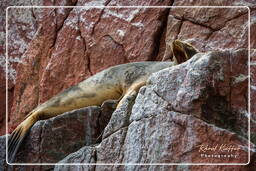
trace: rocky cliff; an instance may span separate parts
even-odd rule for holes
[[[113,109],[91,107],[68,113],[46,121],[41,121],[35,125],[24,144],[17,160],[21,162],[70,162],[104,163],[127,162],[139,163],[214,162],[221,162],[215,158],[200,158],[198,151],[195,147],[201,143],[208,143],[213,145],[218,142],[239,144],[242,149],[239,160],[231,159],[227,162],[247,162],[247,151],[246,147],[248,112],[248,79],[247,52],[241,48],[248,48],[248,8],[242,8],[128,8],[82,8],[49,8],[45,9],[33,8],[8,8],[8,26],[9,83],[8,87],[9,131],[13,130],[23,119],[26,114],[38,105],[63,90],[110,66],[130,62],[168,59],[172,56],[169,45],[176,38],[190,43],[203,53],[184,64],[155,74],[148,81],[148,86],[141,89],[137,98],[133,102],[134,97],[119,110],[115,111],[109,121]],[[223,6],[246,5],[250,7],[251,20],[250,25],[251,33],[255,31],[255,25],[256,7],[254,2],[245,0],[225,1],[174,1],[170,0],[130,1],[104,0],[100,1],[78,0],[67,1],[63,0],[55,1],[42,0],[36,2],[20,1],[16,2],[2,1],[1,6],[0,28],[2,32],[5,26],[4,9],[9,5],[44,5],[83,6],[87,5],[126,6],[138,5],[161,6],[167,5],[174,6],[213,6]],[[255,143],[255,131],[256,109],[254,104],[256,95],[256,51],[256,34],[251,34],[250,40],[251,48],[251,83],[250,87],[251,95],[251,141]],[[180,169],[203,170],[207,167],[191,166],[175,166],[171,167],[151,166],[146,167],[138,166],[90,166],[73,167],[55,166],[56,170],[73,168],[78,170],[83,168],[103,170],[122,169],[131,170]],[[5,131],[5,93],[3,87],[0,91],[1,98],[0,109],[1,135]],[[3,42],[0,46],[0,65],[4,66],[4,53],[5,47]],[[5,85],[5,68],[2,66],[0,77],[1,87]],[[27,170],[35,168],[43,170],[53,168],[53,166],[33,166],[22,168]],[[239,170],[252,168],[252,165],[234,167]],[[220,166],[208,166],[213,170],[224,169]],[[101,142],[98,137],[104,131]],[[1,42],[6,34],[1,34]],[[256,156],[252,150],[252,160]],[[233,169],[232,165],[226,169]]]
[[[28,166],[27,170],[37,169],[42,170],[52,169],[57,170],[73,170],[75,166],[60,165],[63,163],[153,163],[157,164],[176,163],[248,163],[248,129],[247,124],[249,116],[244,113],[247,109],[248,79],[247,75],[248,50],[242,49],[211,52],[198,54],[188,61],[180,65],[165,69],[154,74],[149,78],[147,86],[141,88],[137,97],[132,96],[118,109],[113,112],[112,105],[105,105],[101,107],[89,107],[69,112],[48,120],[38,122],[32,129],[17,156],[16,163],[59,163],[55,166]],[[127,170],[156,169],[152,166],[145,167],[135,166],[100,166],[80,166],[85,170]],[[238,166],[233,170],[250,170],[255,167],[255,145],[250,142],[250,152],[251,164],[246,166]],[[234,157],[204,157],[208,154],[229,155]],[[203,150],[202,145],[214,147],[218,146],[215,151]],[[222,166],[212,166],[212,170],[220,170]],[[198,167],[188,166],[189,170],[198,170]],[[13,170],[25,169],[20,166],[15,166]],[[234,149],[229,151],[227,147],[231,145]],[[251,133],[255,137],[255,132]]]

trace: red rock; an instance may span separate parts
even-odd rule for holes
[[[165,50],[167,46],[166,45],[165,37],[166,33],[166,27],[164,27],[164,30],[161,36],[161,38],[159,42],[158,49],[157,55],[158,54],[155,59],[157,61],[163,61],[172,60],[169,58],[165,59],[164,57],[163,59],[165,52]]]
[[[85,45],[84,40],[81,36],[81,33],[78,27],[78,16],[73,11],[69,15],[67,22],[64,23],[58,34],[54,43],[53,48],[49,55],[49,59],[46,61],[44,61],[45,66],[42,66],[42,73],[40,79],[38,80],[40,83],[39,88],[40,86],[39,95],[39,104],[47,100],[61,91],[81,81],[91,75],[90,71],[88,69],[89,62],[90,62],[86,53],[86,49]],[[68,67],[62,67],[66,65]]]
[[[0,126],[1,124],[0,131],[0,135],[4,135],[6,131],[5,127],[6,119],[6,111],[5,113],[6,109],[6,104],[5,100],[6,94],[6,82],[4,73],[0,67],[0,99],[2,99],[0,105]]]
[[[171,13],[175,15],[175,17],[185,20],[193,21],[196,24],[204,26],[212,29],[213,30],[218,30],[224,27],[226,23],[227,22],[240,16],[247,13],[248,11],[249,10],[245,7],[237,8],[231,8],[221,7],[224,6],[234,6],[240,4],[245,4],[251,8],[256,8],[255,4],[251,1],[243,0],[227,1],[223,0],[219,1],[203,1],[197,0],[193,1],[175,1],[173,5],[174,6],[220,6],[220,8],[202,8],[198,7],[194,8],[172,8]]]
[[[0,102],[0,135],[2,135],[6,134],[6,91],[8,91],[8,112],[9,110],[10,112],[13,99],[13,95],[14,85],[11,80],[8,83],[8,87],[6,90],[6,81],[5,77],[6,77],[4,70],[3,72],[1,67],[0,69],[0,99],[3,99]]]
[[[225,23],[225,26],[220,29],[220,30],[213,33],[212,34],[208,39],[209,44],[207,46],[209,49],[213,47],[216,49],[229,49],[234,48],[232,49],[243,48],[248,48],[248,14],[243,14],[243,15],[239,17],[229,21]]]
[[[18,93],[21,89],[21,85],[17,85],[13,110],[14,116],[11,118],[18,118],[16,123],[12,127],[16,125],[27,112],[38,104],[43,102],[64,89],[73,85],[93,74],[112,65],[134,61],[149,60],[156,59],[161,61],[164,45],[162,43],[160,52],[153,48],[160,48],[155,43],[157,40],[156,36],[161,35],[161,30],[164,25],[164,16],[167,10],[161,9],[140,9],[140,15],[136,15],[137,9],[132,10],[133,18],[127,15],[130,9],[97,9],[87,10],[86,13],[81,10],[61,9],[56,10],[56,16],[52,18],[52,21],[45,21],[43,17],[53,11],[50,9],[34,9],[33,14],[38,21],[37,25],[44,24],[54,23],[58,30],[58,35],[53,38],[54,46],[44,52],[45,56],[40,61],[40,69],[38,70],[39,76],[38,81],[34,81],[34,85],[27,90],[22,98],[17,99]],[[175,32],[171,30],[165,32],[174,35],[166,38],[166,42],[170,42],[171,38],[177,37],[183,40],[190,40],[191,43],[203,51],[224,47],[240,46],[241,42],[237,43],[233,45],[227,42],[219,43],[222,36],[220,33],[216,35],[211,33],[210,24],[213,29],[218,28],[230,20],[234,17],[238,24],[242,21],[236,20],[236,17],[245,11],[231,10],[226,9],[220,12],[227,15],[214,16],[200,20],[195,17],[206,10],[185,10],[186,15],[182,16],[182,10],[178,9],[172,9],[170,14],[175,13],[175,17],[179,17],[183,16],[186,20],[188,16],[192,22],[186,21],[182,24],[181,31],[178,36],[173,34]],[[170,5],[169,1],[159,2],[151,1],[143,2],[139,5]],[[24,102],[25,96],[32,89],[36,97],[30,99],[31,102]],[[108,5],[132,5],[132,2],[112,1]],[[58,1],[56,4],[61,5],[71,5],[77,2]],[[19,106],[23,106],[27,103],[29,103],[26,111],[18,110]],[[38,5],[54,5],[49,1],[41,1]],[[77,30],[68,26],[70,21],[80,29]],[[91,4],[86,1],[79,1],[78,5]],[[205,30],[201,35],[197,34],[196,30]],[[175,2],[174,5],[184,5],[184,2]],[[209,38],[212,36],[211,41],[200,40]],[[68,70],[62,68],[68,64]],[[215,10],[207,12],[212,15]],[[56,35],[55,30],[49,34]],[[226,30],[229,30],[233,25],[228,26]],[[199,6],[201,2],[193,2]],[[100,2],[106,5],[107,1]],[[240,28],[235,28],[240,33]],[[71,47],[69,42],[74,42]],[[191,11],[193,15],[188,15]],[[14,113],[19,113],[19,117]],[[199,25],[193,24],[199,22]],[[108,60],[114,58],[116,60]],[[123,18],[118,18],[122,15]],[[147,19],[144,19],[147,14]],[[105,52],[104,55],[100,52]],[[66,21],[63,25],[64,20]]]
[[[193,23],[189,21],[184,21],[181,26],[180,31],[177,38],[181,40],[186,40],[186,41],[191,43],[192,45],[196,47],[202,51],[206,51],[205,45],[206,46],[207,44],[203,41],[207,40],[212,33],[212,32],[209,28],[199,25]],[[200,32],[197,31],[200,30]]]
[[[161,60],[163,56],[168,58],[171,56],[169,46],[172,40],[177,38],[189,42],[201,51],[220,50],[247,47],[247,9],[188,9],[171,9],[169,15],[166,9],[141,9],[139,14],[136,9],[96,9],[81,10],[77,9],[49,9],[14,10],[10,16],[10,44],[9,54],[12,59],[10,77],[14,78],[16,69],[17,73],[16,84],[9,87],[9,108],[11,121],[9,126],[11,131],[19,123],[28,112],[38,105],[64,89],[110,66],[128,62],[151,60]],[[234,78],[235,84],[228,88],[223,88],[222,94],[232,89],[232,93],[228,101],[233,111],[244,110],[247,103],[246,82],[238,73],[243,74],[238,68],[245,69],[240,60],[232,59],[231,64]],[[248,0],[224,1],[195,1],[174,1],[174,5],[244,5],[248,5],[252,9],[256,8],[252,1]],[[103,0],[96,3],[107,5],[171,5],[171,0],[157,1],[152,0],[146,1],[127,1],[117,0],[111,1]],[[59,0],[55,2],[48,0],[33,2],[33,5],[95,5],[94,1]],[[251,64],[251,104],[255,103],[255,71],[254,64]],[[222,166],[202,167],[190,165],[189,169],[193,170],[209,168],[213,170],[221,170]],[[251,11],[251,33],[255,33],[255,9]],[[4,109],[4,92],[0,92],[0,110]],[[251,47],[256,48],[255,34],[251,34]],[[4,20],[1,15],[0,26],[0,31],[4,31]],[[256,118],[255,106],[251,105],[252,118]],[[5,48],[1,43],[0,48],[0,57],[4,56],[1,51]],[[252,134],[256,129],[254,121],[251,126]],[[0,9],[5,8],[9,2],[3,2]],[[219,83],[219,89],[229,84],[225,83]],[[21,58],[26,65],[16,64]],[[20,1],[24,5],[30,5],[30,2]],[[242,119],[238,126],[245,125]],[[4,115],[0,112],[0,118],[4,119]],[[1,40],[4,40],[4,35],[0,34]],[[123,167],[115,167],[112,169],[123,169]],[[12,92],[14,92],[14,98],[12,103]],[[241,118],[245,115],[235,115]],[[256,138],[252,135],[254,143]],[[96,167],[100,169],[109,167]],[[188,105],[183,100],[184,106]],[[0,133],[4,130],[1,126]],[[225,134],[228,138],[231,134]],[[242,165],[239,169],[245,169]],[[37,34],[33,36],[37,29]],[[4,82],[1,78],[0,83]],[[226,168],[232,169],[232,166]]]
[[[105,9],[104,11],[101,9],[83,10],[79,9],[65,10],[57,10],[56,14],[50,9],[34,9],[33,12],[38,22],[39,30],[33,39],[29,48],[23,56],[25,57],[24,61],[27,65],[19,64],[17,71],[18,75],[14,92],[14,101],[11,113],[11,130],[19,123],[26,114],[39,104],[47,100],[61,91],[110,66],[133,61],[151,60],[155,58],[157,54],[155,49],[156,45],[157,36],[161,34],[161,30],[164,22],[163,16],[167,14],[167,9],[162,9]],[[147,4],[166,5],[171,2],[167,1],[160,2],[150,1]],[[114,1],[108,5],[117,5]],[[50,5],[47,0],[44,5]],[[133,15],[129,16],[131,12]]]
[[[53,16],[49,15],[51,16],[45,17],[45,21],[49,24],[42,25],[37,32],[27,51],[22,55],[25,56],[24,61],[25,65],[22,63],[17,66],[17,74],[16,83],[14,91],[14,96],[12,109],[11,114],[10,120],[11,118],[11,129],[15,127],[24,117],[27,113],[37,106],[39,98],[39,87],[38,83],[40,76],[42,73],[40,64],[42,59],[47,59],[52,47],[51,47],[54,42],[55,34],[54,35],[55,29],[55,25],[53,25],[52,18]]]
[[[250,22],[251,26],[250,24],[250,43],[251,49],[256,49],[256,35],[254,34],[256,31],[256,11],[254,10],[255,11],[251,11]]]
[[[175,34],[171,37],[176,37],[182,40],[184,40],[190,43],[199,49],[199,50],[204,52],[214,50],[219,50],[237,48],[248,48],[248,10],[245,8],[239,9],[241,8],[214,8],[210,9],[204,8],[174,8],[170,10],[170,15],[173,17],[169,17],[172,21],[179,20],[182,22],[181,26],[178,32],[175,31],[171,34]],[[179,1],[174,3],[176,5],[186,5],[183,1]],[[203,5],[199,2],[194,2],[193,6],[194,5]],[[174,21],[169,24],[174,25]],[[192,5],[188,3],[187,5]],[[168,32],[172,32],[171,30]]]
[[[166,47],[163,58],[164,60],[168,60],[168,59],[172,58],[171,44],[173,40],[177,39],[178,38],[177,35],[179,34],[182,22],[180,20],[176,19],[171,15],[168,15],[167,21],[166,32],[167,33],[162,36],[165,40],[166,44]]]
[[[252,140],[256,140],[256,136],[252,133],[256,132],[256,125],[255,127],[256,119],[256,108],[255,104],[256,100],[256,51],[255,49],[251,51],[250,55],[251,59],[250,68],[251,73],[250,78],[251,76],[250,95],[250,103],[251,121],[250,129],[251,133],[251,138]]]
[[[10,114],[12,104],[14,87],[14,82],[16,75],[16,71],[17,64],[21,62],[21,55],[25,52],[27,48],[29,43],[32,39],[37,27],[35,23],[35,19],[31,15],[31,9],[20,9],[8,8],[8,26],[9,24],[8,31],[8,59],[9,63],[8,68],[8,77],[9,81],[8,94],[8,104],[9,112]],[[5,14],[7,6],[16,5],[16,2],[1,1],[1,5],[0,26],[0,30],[3,34],[0,35],[1,39],[0,52],[0,58],[1,86],[4,86],[1,89],[1,102],[0,100],[1,111],[0,115],[2,119],[0,129],[0,135],[3,135],[5,132],[5,103],[6,105],[5,98],[5,59],[5,28],[6,23],[5,18]],[[29,3],[23,2],[25,6],[26,5],[30,5]]]

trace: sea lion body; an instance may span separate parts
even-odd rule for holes
[[[148,78],[151,74],[161,70],[184,62],[189,59],[198,52],[194,47],[189,44],[176,40],[172,43],[173,62],[137,62],[119,65],[111,67],[98,73],[74,86],[71,87],[60,93],[37,107],[28,114],[25,119],[12,133],[8,141],[8,158],[9,162],[12,162],[21,143],[33,124],[39,120],[50,118],[71,110],[89,106],[100,105],[105,101],[110,100],[117,100],[118,102],[117,108],[123,103],[126,98],[132,95],[136,95],[141,87],[146,84]]]
[[[176,64],[173,62],[137,62],[131,63],[118,65],[104,70],[85,80],[76,85],[71,87],[60,93],[44,103],[38,106],[33,112],[37,112],[38,117],[41,119],[46,119],[58,115],[67,111],[89,106],[100,105],[105,101],[110,99],[117,100],[122,98],[131,88],[138,84],[145,85],[148,78],[151,74],[165,68],[171,67]]]

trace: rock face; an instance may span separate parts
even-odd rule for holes
[[[255,49],[250,53],[251,55],[251,59],[250,68],[251,74],[250,72],[251,80],[250,92],[251,94],[250,98],[251,106],[251,131],[254,132],[255,132],[256,128],[255,124],[256,122],[256,108],[254,104],[255,104],[256,98],[256,74],[255,76],[256,72],[256,49]],[[256,140],[256,136],[255,135],[251,135],[251,139]]]
[[[0,87],[0,96],[2,100],[2,102],[0,104],[0,121],[1,125],[0,134],[1,135],[5,134],[6,130],[5,128],[6,128],[5,124],[6,122],[5,118],[6,104],[5,98],[6,96],[6,86],[5,82],[6,84],[5,75],[2,73],[4,73],[1,68],[0,71],[0,84],[1,82]]]
[[[198,54],[186,63],[170,68],[163,70],[152,75],[149,80],[148,86],[141,88],[139,93],[132,108],[127,107],[132,103],[127,102],[119,109],[114,112],[109,123],[105,129],[102,142],[94,148],[90,147],[84,147],[78,151],[68,156],[59,163],[72,163],[77,162],[90,163],[94,162],[99,163],[178,163],[182,162],[187,163],[246,163],[248,160],[248,142],[246,136],[247,127],[235,128],[248,120],[247,115],[238,112],[243,110],[234,107],[230,104],[235,100],[229,95],[236,91],[236,84],[247,84],[248,79],[240,79],[242,72],[238,70],[233,70],[231,66],[238,61],[246,70],[247,50],[239,50],[234,52],[227,51],[221,52],[214,52],[203,54]],[[220,144],[216,149],[222,149],[224,144],[239,146],[240,150],[228,154],[239,155],[239,158],[207,158],[202,155],[216,154],[216,150],[204,152],[200,151],[200,145],[205,145],[214,146]],[[96,170],[140,170],[144,167],[134,166],[96,166]],[[238,167],[234,170],[248,170],[254,168],[253,164]],[[120,121],[116,120],[117,113],[121,115],[122,111],[129,114]],[[66,170],[73,167],[65,166],[55,166],[55,170]],[[113,123],[125,123],[117,129],[113,127]],[[251,161],[255,161],[255,153],[252,149],[251,154]],[[224,167],[218,166],[212,166],[211,170],[219,170]],[[247,95],[247,88],[240,91],[243,95]],[[192,170],[196,170],[200,167],[191,166],[187,167]],[[224,155],[227,151],[224,150],[217,153]],[[146,167],[146,170],[154,167]],[[252,148],[256,147],[252,144]]]
[[[0,150],[0,170],[5,170],[7,167],[6,160],[5,162],[6,154],[6,139],[5,137],[7,136],[0,136],[0,145],[1,143]]]
[[[137,97],[131,97],[118,109],[111,115],[111,110],[104,112],[100,107],[91,107],[70,112],[48,120],[39,122],[35,125],[22,147],[16,162],[44,162],[51,163],[65,156],[67,156],[55,166],[54,170],[126,170],[156,169],[156,166],[100,166],[75,166],[61,165],[61,163],[162,163],[248,163],[248,155],[247,127],[244,123],[248,122],[248,116],[244,113],[247,109],[242,103],[247,93],[248,77],[242,77],[244,70],[247,70],[247,50],[243,50],[200,53],[188,61],[180,65],[165,69],[154,74],[149,78],[147,86],[141,88]],[[102,140],[99,144],[95,143],[95,139],[100,133],[96,127],[100,113],[104,116],[111,116],[110,121],[106,120],[107,125],[104,130]],[[255,146],[252,142],[250,155],[252,164],[245,166],[237,166],[235,170],[251,170],[255,161]],[[44,170],[53,168],[53,166],[30,166],[29,170],[35,169]],[[240,93],[234,100],[232,95],[238,91],[237,85],[245,84],[245,88],[239,88]],[[187,166],[191,170],[205,170],[196,166]],[[222,166],[211,166],[211,170],[221,170]],[[233,65],[237,65],[239,63],[241,70],[234,69]],[[217,148],[214,150],[206,150],[205,146]],[[239,107],[235,105],[237,100],[241,103]],[[211,158],[204,155],[217,155]],[[174,170],[181,166],[172,166]],[[217,157],[220,155],[226,155],[226,157]],[[162,167],[163,171],[170,169]],[[69,154],[72,150],[77,152]],[[90,128],[89,134],[86,128]],[[13,169],[21,169],[19,166]]]
[[[94,144],[101,139],[100,135],[102,134],[103,130],[106,126],[114,109],[112,108],[110,103],[109,103],[99,107],[94,106],[73,111],[64,114],[44,121],[40,121],[35,124],[32,129],[28,136],[21,147],[22,151],[18,152],[16,158],[15,163],[56,163],[67,155],[76,151],[82,147],[86,145],[90,145]],[[53,167],[49,166],[30,166],[25,168],[31,170],[33,169],[46,170]],[[21,166],[19,167],[15,167],[12,169],[16,170],[25,169]],[[2,142],[1,146],[5,146]]]
[[[26,51],[22,55],[22,62],[27,64],[25,68],[23,63],[16,66],[17,74],[12,108],[10,117],[11,121],[9,125],[10,130],[14,129],[26,114],[40,103],[45,101],[62,90],[83,80],[95,73],[108,67],[118,64],[136,61],[154,60],[158,50],[157,44],[160,39],[168,9],[104,9],[100,8],[96,9],[87,9],[72,8],[68,9],[59,9],[55,10],[49,9],[23,9],[25,13],[31,14],[36,22],[37,30]],[[136,5],[171,5],[171,0],[163,1],[151,1],[143,2]],[[123,2],[113,2],[101,0],[103,1],[97,1],[99,5],[133,5]],[[59,5],[88,5],[93,4],[89,1],[70,2],[63,2]],[[58,5],[42,1],[38,4],[33,5]],[[9,13],[18,13],[19,9],[11,8]],[[34,32],[28,31],[32,34]],[[67,68],[62,66],[69,66]]]
[[[36,144],[41,143],[45,147],[52,149],[64,140],[60,138],[52,142],[42,137],[63,133],[68,132],[66,125],[53,125],[64,120],[73,120],[82,129],[86,124],[78,119],[86,119],[89,109],[73,112],[74,116],[58,117],[52,120],[40,122],[34,127],[23,147],[24,151],[19,155],[30,154],[25,158],[21,157],[17,160],[26,162],[29,158],[37,162],[41,161],[54,162],[64,159],[60,162],[158,162],[218,162],[218,159],[201,158],[196,156],[197,152],[193,147],[201,142],[208,142],[207,137],[211,140],[208,144],[214,144],[218,141],[233,142],[246,146],[244,138],[247,138],[248,99],[247,68],[245,51],[236,49],[248,48],[248,8],[174,8],[170,9],[160,8],[92,8],[71,8],[41,8],[25,9],[8,8],[8,29],[8,54],[9,60],[8,67],[8,104],[9,114],[8,127],[10,132],[22,121],[25,115],[39,104],[67,88],[110,66],[128,62],[171,59],[170,43],[177,38],[192,44],[202,52],[228,50],[224,52],[205,53],[203,58],[170,70],[166,70],[153,75],[149,81],[149,86],[142,88],[134,103],[134,96],[120,108],[114,112],[108,124],[111,109],[99,108],[90,108],[98,118],[100,112],[107,115],[105,119],[98,119],[101,125],[89,139],[93,143],[96,136],[104,129],[100,146],[94,147],[81,143],[81,136],[89,138],[85,131],[78,132],[65,142],[77,141],[66,150],[60,145],[61,151],[45,151]],[[94,5],[117,6],[124,5],[161,6],[165,5],[176,6],[222,6],[245,5],[249,6],[251,15],[250,26],[251,60],[250,67],[251,75],[250,96],[251,104],[251,141],[256,144],[256,109],[254,104],[256,99],[256,34],[251,34],[256,31],[256,6],[254,2],[247,0],[221,1],[149,0],[140,1],[108,0],[64,0],[54,1],[42,0],[29,2],[24,0],[14,1],[4,1],[0,1],[0,42],[0,135],[5,134],[5,53],[5,8],[10,5],[48,5],[79,6]],[[207,170],[221,170],[224,166],[174,166],[170,167],[162,166],[80,166],[56,166],[55,170],[67,169],[78,170],[92,170],[96,169],[117,170],[123,169],[130,170]],[[32,166],[15,169],[40,170],[53,168],[53,166]],[[240,154],[239,163],[247,160],[245,150]],[[242,166],[236,167],[231,166],[226,169],[246,170],[251,168]],[[56,131],[51,134],[45,124],[51,125]],[[79,149],[80,150],[63,159],[66,155]],[[75,128],[70,126],[69,137]],[[219,58],[220,64],[215,60]],[[203,65],[197,64],[199,60]],[[198,127],[192,126],[197,123]],[[173,136],[173,132],[178,135]]]
[[[248,8],[211,8],[175,8],[171,9],[157,8],[144,8],[140,9],[136,8],[131,9],[127,8],[106,9],[98,8],[91,9],[83,8],[34,9],[22,8],[9,8],[8,27],[9,32],[8,41],[10,45],[8,49],[9,61],[9,71],[10,85],[14,79],[16,84],[8,87],[10,100],[9,105],[9,131],[13,130],[23,119],[26,114],[38,105],[63,90],[110,66],[130,62],[138,61],[167,59],[171,58],[169,43],[175,39],[184,40],[194,45],[201,51],[232,49],[247,47],[248,31],[247,23],[248,13]],[[117,6],[124,5],[139,5],[158,6],[169,5],[178,6],[223,5],[227,6],[238,5],[248,5],[251,9],[251,29],[253,33],[255,26],[255,4],[245,0],[209,2],[193,1],[174,1],[170,0],[158,1],[135,1],[131,2],[102,0],[98,1],[80,0],[54,2],[43,0],[29,3],[21,0],[17,2],[3,2],[0,29],[4,30],[5,21],[4,10],[9,5],[67,5],[72,6],[95,5]],[[251,48],[256,48],[255,35],[251,33]],[[4,54],[0,52],[1,66],[4,66]],[[0,133],[4,131],[4,126],[1,126]],[[2,41],[6,35],[1,34]],[[5,45],[0,47],[5,51]],[[2,100],[0,105],[5,105]]]

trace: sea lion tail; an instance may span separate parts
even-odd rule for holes
[[[8,152],[7,158],[8,156],[8,162],[11,163],[14,161],[16,154],[22,142],[28,133],[30,129],[38,119],[39,118],[35,116],[38,116],[36,112],[35,112],[28,117],[19,125],[17,127],[11,134],[8,139],[8,144],[7,148]]]

